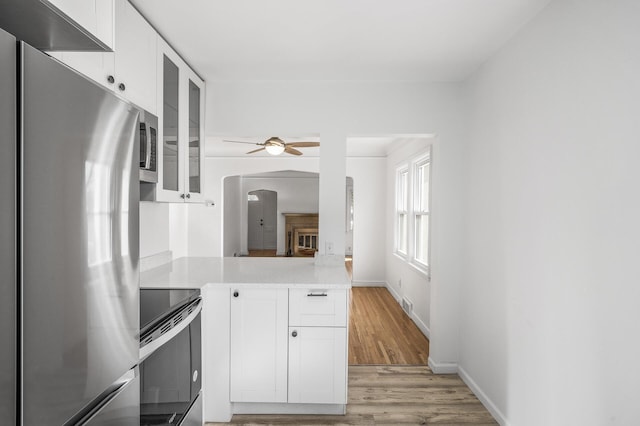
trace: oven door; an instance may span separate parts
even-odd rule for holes
[[[201,385],[201,315],[199,314],[184,328],[177,334],[154,351],[143,360],[140,367],[141,382],[140,405],[140,425],[186,425],[194,416],[202,418],[201,405],[198,401]],[[200,409],[200,413],[195,412]]]

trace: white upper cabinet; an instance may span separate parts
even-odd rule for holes
[[[53,7],[73,21],[108,48],[113,49],[114,43],[114,0],[41,0],[46,4]]]
[[[157,115],[156,66],[156,53],[157,34],[151,25],[133,7],[127,0],[116,0],[116,37],[114,67],[114,89],[133,103]]]
[[[91,79],[108,88],[124,98],[154,114],[157,114],[156,65],[156,48],[157,34],[153,28],[133,7],[127,0],[115,0],[115,39],[114,52],[54,52],[50,54]]]
[[[178,202],[203,202],[202,172],[204,164],[203,139],[204,131],[204,98],[205,86],[203,82],[162,38],[158,36],[157,79],[158,116],[160,133],[158,154],[159,174],[155,197],[155,201]]]

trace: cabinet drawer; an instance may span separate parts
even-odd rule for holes
[[[346,327],[347,323],[347,290],[335,289],[289,289],[289,326],[308,326],[313,327],[317,326],[342,327]]]

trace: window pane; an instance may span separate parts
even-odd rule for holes
[[[397,250],[402,253],[407,253],[407,214],[398,214],[398,232],[397,239],[398,245]]]
[[[429,212],[429,171],[430,163],[425,163],[418,166],[416,172],[416,198],[417,210],[424,212]]]
[[[429,250],[429,215],[416,215],[415,226],[415,242],[416,246],[415,259],[425,264],[428,264]]]
[[[408,172],[409,171],[405,170],[398,173],[398,184],[397,205],[397,209],[401,211],[407,211],[408,206],[407,199],[407,192],[408,188],[407,184],[408,176]]]

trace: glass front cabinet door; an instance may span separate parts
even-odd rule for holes
[[[158,40],[158,89],[159,109],[158,113],[161,147],[159,158],[160,167],[155,200],[170,202],[203,202],[203,183],[204,151],[203,147],[204,125],[204,83],[163,39]]]

